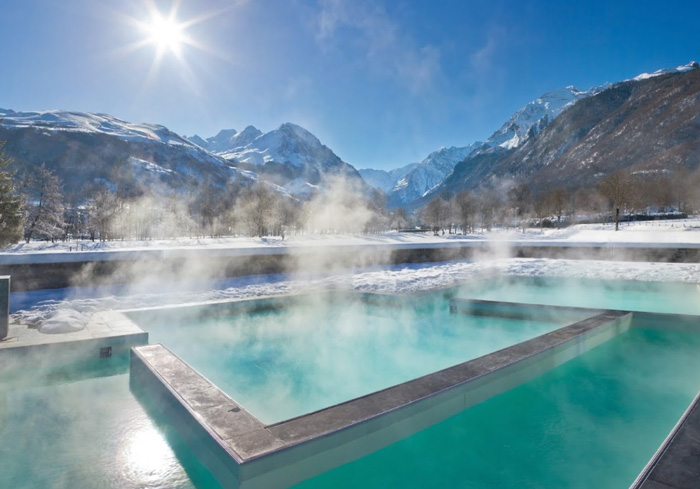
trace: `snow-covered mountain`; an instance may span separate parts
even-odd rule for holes
[[[551,91],[530,102],[513,114],[508,121],[485,142],[476,142],[463,147],[442,148],[432,153],[419,163],[387,172],[366,169],[359,171],[369,184],[386,192],[388,204],[393,207],[409,205],[414,201],[421,198],[440,185],[452,172],[456,165],[466,158],[483,152],[513,149],[517,147],[531,136],[538,133],[564,110],[580,100],[598,93],[609,85],[605,84],[587,91],[581,91],[572,86]]]
[[[210,137],[205,140],[197,135],[186,138],[190,141],[214,153],[221,153],[242,148],[263,134],[260,130],[250,124],[244,130],[239,133],[234,129],[225,129],[220,131],[216,136]]]
[[[367,184],[374,188],[379,189],[386,193],[390,192],[402,178],[418,165],[418,163],[412,163],[403,167],[388,171],[373,169],[360,169],[358,171]]]
[[[205,181],[223,186],[235,180],[247,185],[261,177],[272,184],[284,187],[288,193],[301,197],[308,196],[322,189],[327,179],[332,176],[342,176],[365,188],[365,184],[355,169],[343,161],[313,135],[302,127],[289,123],[283,124],[276,130],[265,133],[250,125],[240,132],[231,129],[222,130],[215,136],[206,139],[196,136],[185,138],[160,125],[127,122],[110,115],[70,111],[52,110],[32,112],[19,112],[0,108],[0,140],[8,140],[4,150],[15,159],[18,168],[29,168],[43,164],[56,172],[68,192],[80,193],[82,188],[93,183],[102,183],[114,188],[128,180],[130,188],[147,189],[153,187],[177,189],[198,185]]]
[[[328,166],[340,162],[340,158],[324,145],[311,133],[300,126],[290,123],[284,123],[277,129],[264,134],[261,133],[246,144],[233,146],[226,150],[218,152],[219,155],[229,160],[258,165],[263,165],[268,162],[275,162],[290,165],[297,168],[309,165],[318,166]]]
[[[321,143],[317,137],[302,127],[292,123],[284,123],[277,129],[264,133],[250,125],[239,134],[234,130],[221,131],[218,135],[207,139],[204,146],[236,167],[254,172],[285,188],[294,195],[306,195],[323,186],[329,177],[342,176],[364,187],[364,182],[355,168],[343,161],[330,149]]]
[[[400,178],[393,182],[393,186],[387,191],[387,202],[392,207],[409,205],[440,186],[445,179],[450,176],[456,165],[469,157],[474,157],[480,154],[513,149],[518,147],[530,137],[537,134],[557,117],[560,113],[580,100],[595,95],[611,85],[605,84],[586,91],[582,91],[570,86],[548,92],[530,102],[514,113],[504,125],[496,131],[484,142],[476,142],[464,147],[442,148],[432,153]],[[367,169],[360,172],[369,175],[373,178],[373,187],[382,188],[379,184],[387,187],[388,179],[381,174],[371,173]],[[385,173],[389,175],[400,169]]]
[[[60,177],[67,193],[81,194],[87,184],[104,183],[114,188],[120,185],[136,192],[149,188],[178,189],[198,185],[205,180],[217,185],[226,185],[235,180],[253,181],[254,175],[232,167],[228,162],[160,125],[127,122],[110,115],[58,110],[19,112],[0,108],[0,140],[6,140],[5,152],[15,160],[15,166],[22,171],[44,164]]]
[[[700,68],[700,64],[695,61],[691,61],[690,63],[673,68],[660,69],[654,72],[650,73],[643,73],[631,79],[633,81],[637,81],[644,80],[650,78],[667,74],[677,73],[681,73],[689,71],[695,69]]]
[[[390,207],[396,207],[405,205],[421,197],[437,186],[447,177],[451,174],[456,164],[463,160],[476,150],[480,149],[484,143],[476,142],[464,147],[441,148],[433,152],[424,159],[397,181],[394,186],[387,194],[387,202]]]
[[[452,171],[454,166],[473,152],[481,148],[483,143],[477,142],[464,147],[441,148],[431,153],[419,163],[414,163],[389,171],[370,169],[359,170],[360,174],[370,186],[381,190],[387,194],[387,204],[391,207],[398,207],[406,205],[428,192],[446,178]]]
[[[564,110],[583,98],[589,97],[607,88],[610,84],[605,84],[586,91],[577,90],[573,85],[551,91],[528,103],[512,115],[509,120],[486,141],[486,147],[500,147],[506,149],[516,148],[530,136],[538,133]]]
[[[700,137],[697,129],[700,118],[700,64],[694,62],[677,68],[658,71],[615,83],[593,95],[579,99],[538,132],[531,131],[526,139],[516,146],[508,149],[501,146],[494,146],[477,152],[458,164],[451,175],[431,194],[414,204],[414,208],[427,203],[432,196],[444,191],[454,192],[483,189],[503,181],[528,184],[532,189],[563,187],[570,189],[598,187],[604,177],[617,170],[627,170],[637,175],[694,171],[700,168]]]
[[[94,134],[99,134],[116,137],[126,141],[133,141],[164,144],[190,147],[197,150],[189,141],[161,125],[127,122],[107,114],[57,110],[18,112],[13,110],[0,108],[0,123],[3,127],[13,129],[33,128],[41,131]]]

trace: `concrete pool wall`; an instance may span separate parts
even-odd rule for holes
[[[315,266],[319,270],[408,263],[423,263],[476,258],[490,253],[494,244],[486,240],[470,241],[455,240],[449,243],[408,243],[396,245],[321,246],[213,249],[167,249],[159,250],[25,254],[0,254],[0,265],[3,274],[13,275],[12,290],[17,291],[137,282],[145,276],[156,274],[165,280],[169,277],[195,280],[288,272],[298,270],[301,262],[306,268]],[[615,244],[550,242],[551,241],[511,241],[495,244],[512,257],[643,261],[700,263],[700,246],[687,245],[679,246],[626,243]]]

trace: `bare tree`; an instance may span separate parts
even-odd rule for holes
[[[478,210],[477,201],[473,193],[465,190],[458,193],[455,199],[457,218],[463,234],[472,233],[474,232],[475,222],[475,217]]]
[[[688,211],[689,204],[691,199],[692,192],[694,188],[692,174],[688,169],[683,167],[675,171],[670,178],[671,191],[674,198],[673,200],[678,212],[683,212]]]
[[[540,229],[542,229],[544,225],[545,216],[549,215],[550,209],[550,201],[549,197],[546,193],[542,192],[534,197],[532,203],[532,207],[536,218],[539,223]]]
[[[528,218],[529,207],[531,196],[531,192],[529,186],[526,184],[519,184],[509,190],[508,195],[508,200],[514,211],[514,216],[518,222],[524,234]]]
[[[87,205],[89,220],[88,226],[90,238],[93,242],[96,238],[102,241],[106,241],[111,233],[114,218],[120,207],[117,201],[117,197],[110,192],[105,184],[95,189],[92,196],[88,200]]]
[[[403,207],[397,207],[391,214],[390,224],[391,228],[396,230],[397,232],[406,227],[408,221],[407,210]]]
[[[555,187],[552,191],[549,197],[550,201],[550,208],[554,213],[557,217],[557,228],[561,228],[561,219],[565,212],[567,201],[567,193],[565,189],[561,187]]]
[[[389,218],[386,207],[386,197],[384,193],[378,189],[374,189],[367,198],[367,208],[370,213],[370,216],[365,226],[365,233],[377,233],[385,231],[389,225]]]
[[[64,217],[64,206],[62,201],[61,186],[58,177],[43,165],[34,173],[28,177],[28,194],[26,198],[28,209],[25,230],[25,239],[28,243],[32,238],[54,240],[63,237],[65,224]]]
[[[478,214],[482,230],[486,230],[490,231],[499,219],[500,210],[503,206],[499,196],[493,189],[488,189],[480,193],[478,199]]]
[[[273,219],[274,202],[272,192],[264,185],[259,183],[248,189],[242,192],[236,203],[236,210],[241,222],[245,223],[247,227],[249,235],[263,237],[268,233],[268,229],[272,223]]]
[[[688,212],[691,213],[697,210],[700,210],[700,168],[694,172],[694,173],[690,175],[689,182],[689,192],[687,197],[688,201]]]
[[[600,191],[602,195],[608,199],[612,206],[615,222],[615,231],[619,230],[620,211],[632,196],[632,180],[629,171],[619,170],[605,178],[601,184]]]
[[[434,235],[438,235],[439,231],[442,230],[444,235],[444,229],[445,223],[448,217],[448,212],[449,208],[447,202],[440,197],[435,197],[427,204],[423,210],[423,220],[430,225]]]

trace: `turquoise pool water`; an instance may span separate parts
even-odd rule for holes
[[[465,298],[567,306],[681,314],[700,315],[700,285],[696,284],[582,279],[503,276],[499,277],[474,281],[459,288],[458,297]]]
[[[326,300],[322,297],[301,298],[283,309],[257,311],[249,314],[227,314],[201,318],[196,315],[185,315],[178,309],[132,314],[137,323],[150,334],[150,342],[163,344],[239,402],[258,418],[268,424],[311,412],[422,376],[524,341],[584,318],[589,314],[560,315],[547,321],[522,320],[449,314],[449,299],[439,293],[430,301],[405,299],[401,307],[374,305],[360,301]]]
[[[627,489],[680,417],[700,388],[700,334],[631,329],[626,333],[527,383],[475,406],[434,426],[358,460],[299,484],[296,489],[335,488],[433,488],[506,489],[510,488]]]
[[[0,487],[17,489],[220,489],[217,483],[178,436],[176,431],[156,418],[150,417],[129,390],[128,357],[96,361],[38,371],[36,362],[27,362],[11,372],[3,372],[4,378],[0,383]]]
[[[627,488],[661,443],[700,388],[700,323],[697,333],[634,328],[616,338],[539,377],[368,456],[299,484],[297,489],[330,488],[557,488]],[[236,399],[243,395],[283,404],[300,395],[302,404],[283,405],[283,418],[310,409],[306,399],[325,404],[337,389],[345,389],[343,396],[357,397],[353,389],[375,389],[421,375],[425,364],[432,371],[505,346],[535,336],[583,317],[566,317],[552,323],[449,315],[448,298],[439,292],[429,300],[403,301],[400,307],[355,303],[341,313],[321,296],[310,302],[315,312],[310,317],[304,309],[267,309],[239,315],[236,320],[214,314],[199,320],[178,309],[139,313],[140,323],[152,333],[151,343],[162,341],[182,357],[211,362],[210,378],[221,387],[229,382]],[[149,488],[222,489],[156,408],[146,410],[129,389],[128,358],[111,359],[38,370],[34,362],[27,362],[0,377],[0,487],[28,489]],[[557,279],[511,279],[459,290],[459,297],[681,313],[700,313],[695,285],[612,282],[572,281]],[[298,374],[306,374],[316,385],[296,380]],[[237,370],[233,377],[220,373]]]

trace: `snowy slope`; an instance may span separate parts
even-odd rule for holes
[[[12,110],[0,108],[0,124],[7,128],[32,128],[47,131],[63,131],[76,133],[99,134],[117,137],[123,140],[165,144],[173,146],[183,146],[196,148],[191,142],[160,125],[127,122],[107,114],[98,114],[57,110],[51,110],[32,112],[16,112]]]
[[[662,75],[676,73],[680,73],[688,71],[695,69],[700,68],[700,63],[693,61],[687,64],[679,66],[675,68],[671,68],[661,69],[651,73],[643,73],[631,79],[635,81],[639,81],[651,78]]]
[[[410,164],[390,171],[371,169],[360,169],[358,171],[367,184],[386,193],[396,186],[396,184],[418,165],[418,163],[412,163]]]
[[[242,148],[251,142],[262,134],[260,130],[249,124],[244,130],[239,133],[234,129],[226,129],[222,130],[215,136],[210,137],[205,140],[197,135],[191,137],[187,137],[188,140],[214,153],[222,153],[234,151]]]
[[[330,149],[321,143],[317,137],[302,127],[292,123],[284,123],[278,128],[264,134],[252,125],[237,134],[234,130],[222,131],[216,137],[206,139],[207,148],[222,149],[214,153],[239,168],[253,171],[268,180],[287,189],[290,193],[302,197],[311,195],[325,185],[329,177],[340,176],[358,183],[361,187],[365,185],[355,168],[343,161]]]
[[[421,197],[437,186],[452,173],[454,167],[472,153],[480,149],[483,143],[476,142],[464,147],[458,147],[442,148],[430,154],[396,182],[393,188],[388,192],[387,200],[389,207],[396,207],[405,205]]]
[[[511,116],[509,120],[486,141],[487,147],[494,147],[498,146],[505,149],[511,149],[517,147],[531,135],[539,133],[543,127],[550,123],[565,109],[582,99],[596,94],[608,87],[609,83],[586,91],[582,91],[570,86],[551,91],[528,103]]]
[[[129,180],[134,184],[153,191],[179,189],[207,180],[218,185],[226,185],[232,180],[251,181],[255,176],[231,167],[228,162],[161,125],[127,122],[110,115],[58,110],[27,112],[0,109],[0,140],[6,140],[4,151],[14,159],[16,168],[24,172],[44,164],[59,177],[67,193],[81,194],[86,186],[96,182],[106,183],[111,189],[115,187],[114,179]]]
[[[370,235],[360,234],[351,235],[309,234],[290,236],[284,239],[270,237],[262,238],[237,237],[199,238],[182,237],[164,240],[117,240],[102,242],[84,240],[23,242],[0,249],[0,265],[95,260],[137,259],[141,252],[148,252],[155,256],[163,256],[162,252],[168,250],[169,256],[194,250],[220,252],[227,249],[231,255],[240,256],[285,253],[310,247],[389,246],[399,249],[408,249],[418,247],[480,246],[480,242],[492,243],[496,249],[502,244],[506,246],[528,245],[578,247],[685,248],[700,249],[700,215],[686,218],[662,221],[642,221],[622,223],[619,231],[615,231],[614,223],[578,224],[562,229],[546,229],[529,228],[524,232],[514,229],[495,228],[490,231],[480,231],[467,235],[455,234],[435,235],[431,232],[419,233],[404,233],[390,232]]]
[[[301,167],[308,165],[326,167],[333,164],[337,164],[340,160],[332,151],[321,143],[318,138],[302,127],[291,123],[285,123],[275,130],[260,135],[242,147],[238,147],[218,153],[222,157],[231,160],[259,165],[269,162],[283,163],[296,167]]]

